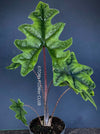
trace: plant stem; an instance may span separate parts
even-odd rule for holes
[[[46,63],[46,58],[45,51],[45,47],[43,47],[43,54],[44,68],[44,77],[45,85],[44,98],[44,126],[47,126],[49,118],[49,116],[47,104],[47,96],[48,92],[47,83],[47,76]]]
[[[45,103],[47,99],[47,77],[46,64],[46,58],[45,51],[45,47],[43,47],[43,54],[44,66],[44,74],[45,86]]]
[[[50,88],[53,82],[53,80],[52,80],[49,85],[48,88],[48,94],[49,92]]]
[[[39,83],[40,83],[40,86],[42,90],[43,102],[44,100],[44,94],[43,87],[41,83],[41,81],[38,77],[38,76],[35,70],[33,70],[33,71],[37,78]]]
[[[52,119],[57,106],[59,102],[63,96],[70,88],[69,88],[65,90],[60,96],[57,101],[52,113],[51,117],[51,121],[52,123]]]
[[[28,105],[25,105],[23,106],[28,107],[37,114],[38,117],[41,124],[42,126],[42,122],[39,114],[38,113],[32,106]]]

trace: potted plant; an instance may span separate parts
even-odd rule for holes
[[[65,126],[64,122],[60,119],[56,117],[54,117],[54,113],[57,106],[59,102],[63,96],[69,89],[73,89],[74,90],[76,94],[80,94],[85,101],[89,100],[93,105],[97,108],[92,96],[94,96],[94,92],[93,89],[95,88],[95,84],[92,80],[90,76],[93,74],[93,69],[85,65],[79,64],[77,60],[74,52],[70,52],[70,50],[66,50],[72,45],[72,38],[68,39],[69,40],[61,41],[59,37],[65,25],[64,23],[57,23],[53,25],[51,22],[51,19],[60,12],[56,9],[53,9],[49,8],[49,5],[45,3],[40,1],[36,8],[36,10],[29,15],[29,17],[33,22],[33,24],[24,24],[20,26],[19,25],[19,30],[26,35],[26,38],[22,40],[16,39],[14,43],[17,48],[23,52],[14,57],[10,66],[7,67],[7,69],[15,69],[21,66],[21,74],[22,76],[26,76],[28,74],[32,71],[35,73],[39,82],[41,87],[44,105],[44,116],[39,116],[38,112],[32,107],[28,105],[24,105],[24,104],[19,98],[17,102],[15,100],[11,99],[12,104],[10,107],[10,109],[16,112],[16,118],[20,120],[27,126],[28,126],[25,116],[28,113],[24,110],[24,106],[26,106],[30,108],[36,113],[38,117],[35,119],[33,119],[29,125],[30,131],[30,133],[39,134],[57,134],[64,133]],[[49,116],[48,105],[48,95],[51,83],[55,86],[66,86],[68,87],[61,95],[58,99],[56,104],[51,115],[52,116]],[[39,78],[38,77],[36,72],[35,72],[34,68],[38,60],[39,54],[43,50],[44,73],[44,90]],[[53,82],[50,83],[49,88],[47,85],[47,76],[46,63],[46,59],[45,48],[47,48],[52,60]]]

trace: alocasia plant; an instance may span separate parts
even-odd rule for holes
[[[79,64],[75,56],[74,52],[70,52],[70,50],[65,51],[72,45],[72,38],[69,39],[64,41],[59,40],[59,37],[65,25],[64,23],[57,23],[53,25],[51,22],[51,19],[60,12],[56,9],[50,9],[48,5],[49,4],[44,3],[40,1],[36,8],[36,10],[29,15],[29,17],[33,22],[33,24],[24,24],[20,26],[19,25],[19,30],[26,35],[26,38],[22,40],[17,39],[14,43],[17,48],[23,52],[12,59],[12,64],[6,68],[11,69],[15,69],[19,67],[21,64],[21,76],[25,76],[29,73],[34,70],[34,66],[35,66],[38,60],[39,55],[42,49],[43,49],[44,72],[45,85],[45,89],[43,90],[42,90],[44,102],[44,125],[48,125],[49,120],[49,116],[47,108],[47,102],[48,92],[47,81],[46,60],[45,49],[46,47],[52,59],[53,77],[53,82],[54,86],[68,86],[73,89],[76,93],[76,94],[80,93],[82,97],[85,101],[89,100],[96,108],[96,105],[92,97],[94,93],[93,89],[95,88],[95,84],[94,83],[90,77],[92,75],[93,71],[90,67],[83,65]],[[17,108],[18,105],[14,106],[18,103],[15,103],[13,99],[13,104],[9,107],[13,110],[17,113],[20,108],[18,106],[18,110]],[[25,118],[24,117],[20,118],[19,115],[15,117],[17,117],[22,120],[22,122],[26,124]],[[65,93],[68,90],[64,90],[66,91],[59,97],[57,104],[61,98]],[[27,114],[23,110],[22,115]],[[57,105],[56,105],[53,112],[54,114],[55,109]],[[15,108],[13,109],[13,106],[17,107]],[[20,103],[20,100],[17,101]]]

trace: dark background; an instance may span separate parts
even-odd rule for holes
[[[74,51],[79,62],[79,63],[87,65],[93,68],[94,72],[92,78],[96,84],[96,88],[94,89],[95,93],[94,99],[98,107],[97,111],[90,102],[86,102],[82,99],[80,95],[77,95],[71,90],[63,97],[56,110],[55,115],[63,119],[66,124],[66,127],[72,127],[70,128],[77,127],[100,127],[100,76],[99,78],[100,72],[100,31],[100,0],[42,0],[49,4],[51,8],[56,8],[60,10],[60,14],[56,15],[52,22],[52,23],[61,22],[67,23],[59,39],[65,40],[71,37],[73,38],[73,44],[70,48],[71,51]],[[36,5],[38,4],[39,0],[0,0],[0,129],[27,129],[20,121],[15,119],[15,113],[9,109],[10,104],[11,106],[10,98],[17,100],[19,97],[25,104],[29,104],[36,108],[40,115],[43,115],[43,103],[41,107],[37,106],[37,80],[33,72],[24,77],[21,77],[20,72],[20,68],[14,71],[8,70],[4,68],[11,63],[11,59],[20,52],[14,45],[13,43],[15,39],[21,39],[25,38],[25,35],[18,31],[18,26],[24,23],[32,23],[32,21],[27,18],[31,11],[35,10]],[[49,110],[51,114],[58,97],[67,87],[52,87],[49,96]],[[47,57],[47,63],[48,81],[48,85],[52,78],[52,74],[51,59],[46,51]],[[35,69],[37,72],[37,66],[40,65],[42,70],[42,84],[44,79],[43,72],[43,57],[42,52],[39,57],[39,60]],[[28,114],[26,117],[29,123],[37,115],[27,108]]]

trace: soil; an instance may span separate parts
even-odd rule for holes
[[[56,117],[53,117],[52,123],[51,126],[47,127],[49,126],[42,126],[40,123],[39,119],[37,118],[31,121],[30,126],[31,133],[32,132],[35,134],[62,134],[60,133],[64,130],[65,126],[64,122],[60,119]],[[44,118],[43,116],[40,117],[42,121]]]

